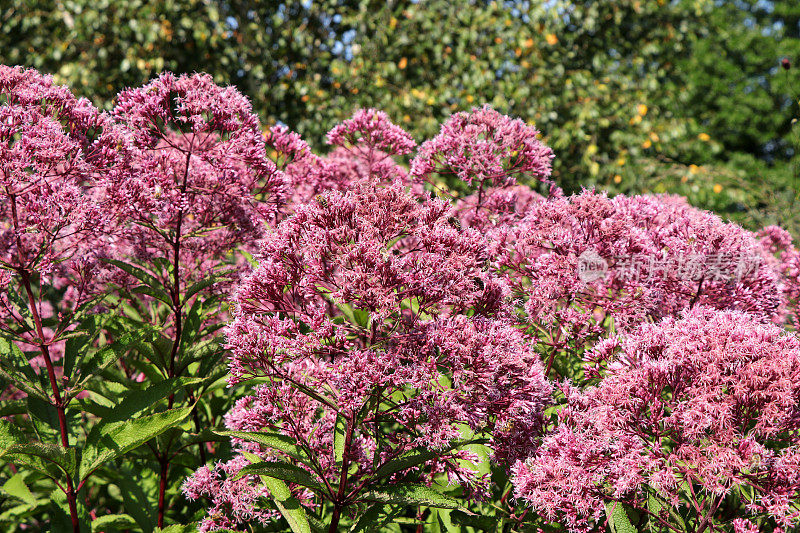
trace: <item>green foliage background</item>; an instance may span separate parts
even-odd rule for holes
[[[421,140],[436,133],[439,123],[452,113],[485,103],[535,123],[556,152],[555,179],[568,191],[594,185],[616,192],[673,192],[685,195],[694,203],[753,227],[778,221],[794,229],[794,118],[797,113],[796,69],[782,70],[780,59],[800,60],[800,5],[793,1],[737,0],[534,0],[526,1],[428,0],[417,1],[333,0],[292,2],[221,0],[6,0],[0,19],[0,62],[30,66],[52,74],[101,106],[110,106],[118,89],[139,85],[166,69],[178,72],[207,71],[220,82],[234,84],[249,95],[266,124],[282,121],[320,148],[328,128],[360,106],[379,107]]]

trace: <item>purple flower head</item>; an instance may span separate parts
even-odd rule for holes
[[[409,153],[415,148],[416,144],[409,134],[401,128],[390,121],[386,113],[372,109],[360,109],[354,113],[353,117],[344,121],[329,131],[327,135],[328,144],[343,147],[354,147],[361,146],[380,151],[393,155],[404,155]]]
[[[554,156],[553,151],[538,139],[539,131],[518,119],[512,119],[486,106],[479,109],[455,114],[442,125],[440,133],[432,139],[423,143],[417,155],[411,164],[411,174],[417,178],[424,179],[434,173],[443,174],[452,174],[471,185],[477,182],[477,187],[481,189],[491,186],[501,187],[515,184],[518,174],[529,174],[534,180],[547,181],[551,172],[551,162]]]
[[[516,463],[514,481],[516,495],[550,520],[564,520],[572,530],[586,530],[603,517],[605,502],[614,501],[639,509],[652,509],[653,497],[684,514],[698,512],[697,520],[726,520],[713,516],[725,497],[739,498],[750,514],[769,517],[782,527],[795,526],[800,516],[792,503],[800,494],[800,450],[798,406],[800,402],[800,342],[797,337],[745,313],[700,307],[685,312],[683,318],[668,318],[656,324],[646,324],[621,340],[619,351],[609,365],[607,375],[595,386],[581,391],[565,388],[567,400],[559,415],[559,423],[527,461]]]
[[[64,301],[74,306],[85,302],[99,290],[93,279],[96,268],[95,258],[105,244],[105,234],[109,229],[109,221],[96,201],[96,186],[109,167],[104,148],[113,129],[109,118],[92,107],[87,100],[74,97],[67,88],[54,85],[50,77],[18,67],[0,66],[0,268],[19,281],[38,275],[42,286],[49,285],[66,291]],[[21,324],[21,319],[4,290],[0,300],[0,317],[12,317]]]
[[[367,180],[347,192],[327,192],[298,209],[262,241],[258,268],[237,287],[235,319],[228,331],[231,385],[255,376],[269,380],[239,402],[226,418],[228,426],[237,430],[279,432],[306,447],[314,464],[302,466],[321,481],[340,477],[333,436],[338,423],[349,429],[344,455],[348,462],[347,491],[366,484],[407,482],[430,483],[439,475],[463,487],[468,498],[484,497],[488,480],[462,461],[475,460],[470,451],[449,449],[454,441],[471,437],[486,437],[497,461],[508,464],[531,446],[543,425],[542,412],[551,390],[531,343],[506,320],[505,287],[486,274],[486,243],[477,231],[455,227],[448,204],[436,200],[421,203],[398,182],[387,187]],[[383,480],[380,468],[401,454],[417,449],[442,451],[421,465],[397,471]],[[303,494],[303,505],[318,505],[320,494]],[[253,450],[264,457],[276,452]]]
[[[678,315],[684,309],[702,304],[721,309],[736,309],[750,312],[767,320],[777,317],[781,309],[782,289],[776,269],[765,258],[763,247],[753,234],[734,224],[724,223],[715,215],[695,209],[670,197],[642,196],[608,198],[591,190],[571,197],[557,196],[529,204],[526,216],[515,225],[498,226],[489,232],[497,268],[505,275],[513,292],[522,298],[527,324],[535,324],[551,332],[553,354],[572,346],[580,349],[590,341],[603,335],[611,325],[618,331],[627,331],[647,319]],[[590,258],[602,268],[594,275],[583,275]]]
[[[249,101],[235,89],[214,84],[210,76],[203,74],[177,76],[167,72],[143,87],[121,92],[113,115],[126,131],[121,150],[127,172],[108,188],[106,202],[115,209],[125,224],[124,239],[119,242],[118,253],[143,260],[153,257],[171,257],[177,253],[186,280],[200,279],[220,262],[236,245],[253,242],[263,234],[266,222],[273,219],[286,194],[284,176],[268,158],[257,118],[252,111]]]

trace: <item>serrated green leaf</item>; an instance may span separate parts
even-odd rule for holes
[[[26,400],[28,411],[31,417],[31,421],[35,428],[35,430],[40,436],[49,435],[55,435],[60,433],[60,427],[57,410],[51,403],[32,396],[29,396]],[[47,437],[41,439],[47,441]]]
[[[632,524],[624,507],[620,502],[611,502],[606,504],[606,514],[608,518],[608,522],[612,533],[638,533],[638,529]]]
[[[71,376],[80,352],[89,344],[89,336],[85,335],[73,335],[66,340],[64,349],[63,366],[63,371],[65,376]]]
[[[337,414],[334,429],[334,436],[333,440],[334,448],[334,459],[337,465],[341,467],[343,460],[347,427],[347,419],[341,414]]]
[[[498,525],[501,520],[497,518],[489,516],[473,515],[468,515],[459,510],[453,510],[450,514],[450,518],[453,524],[474,528],[483,531],[497,531]]]
[[[263,475],[275,478],[283,481],[300,485],[319,493],[325,492],[325,488],[317,479],[304,469],[295,465],[279,461],[261,461],[247,466],[240,470],[235,477],[237,479],[246,475]]]
[[[153,289],[160,289],[163,285],[156,277],[139,267],[118,260],[105,258],[107,259],[101,259],[102,261],[115,266],[137,279],[145,285]]]
[[[281,480],[271,476],[261,475],[260,478],[269,491],[272,496],[273,501],[290,527],[293,533],[311,533],[311,529],[305,511],[299,501],[293,497],[286,483]]]
[[[188,300],[201,291],[211,286],[224,278],[225,272],[220,274],[216,275],[197,282],[190,286],[186,291],[183,297],[184,301]]]
[[[95,352],[89,357],[83,360],[79,366],[79,374],[81,377],[78,384],[83,385],[90,376],[100,374],[108,367],[115,362],[124,357],[127,352],[132,348],[147,344],[143,341],[150,335],[151,331],[145,330],[132,333],[128,333],[123,335],[117,340]]]
[[[142,390],[132,390],[125,393],[119,404],[112,408],[95,407],[93,412],[102,418],[102,422],[107,423],[117,422],[131,419],[166,397],[178,389],[184,387],[196,384],[203,381],[201,378],[170,378],[153,384]]]
[[[191,411],[192,407],[170,410],[126,421],[107,423],[102,422],[94,426],[87,437],[84,451],[79,471],[79,478],[83,480],[102,464],[122,455],[184,421]]]
[[[452,444],[441,450],[434,451],[421,448],[411,450],[392,460],[384,464],[375,472],[374,477],[380,479],[390,476],[395,473],[404,470],[417,466],[458,448],[469,445],[484,442],[482,439],[461,441]]]
[[[17,473],[8,480],[2,487],[3,491],[11,496],[20,500],[31,506],[36,506],[36,499],[25,483],[23,473]]]
[[[372,504],[367,510],[351,528],[349,533],[357,533],[370,531],[374,531],[375,526],[379,523],[379,519],[383,509],[385,506],[381,504]]]
[[[23,444],[14,444],[8,447],[0,456],[6,455],[10,457],[29,456],[36,457],[45,461],[45,463],[53,464],[57,466],[68,475],[74,475],[77,465],[77,457],[75,448],[69,448],[65,449],[58,445],[50,443],[32,442],[28,442]]]
[[[406,505],[415,505],[448,509],[459,509],[468,514],[469,512],[464,509],[459,501],[443,494],[430,487],[416,484],[399,484],[392,486],[384,487],[380,489],[375,489],[364,492],[359,499],[365,501],[370,501]]]
[[[227,437],[233,437],[248,441],[257,443],[261,445],[284,453],[305,464],[310,463],[309,459],[305,452],[300,447],[295,444],[296,440],[281,434],[269,433],[255,433],[240,431],[219,430],[214,432],[219,435]]]
[[[170,297],[167,293],[162,290],[149,287],[150,286],[141,285],[134,288],[130,291],[134,294],[143,294],[149,296],[162,302],[172,307],[173,303]]]
[[[108,528],[117,529],[129,529],[134,526],[136,526],[136,522],[130,515],[124,514],[113,514],[101,516],[92,521],[92,533],[104,533]]]
[[[177,524],[168,526],[164,528],[160,528],[156,527],[154,530],[154,533],[194,533],[197,531],[198,523],[194,523],[190,524],[184,525]],[[216,530],[223,532],[227,530]]]
[[[36,381],[36,374],[30,364],[26,356],[15,343],[3,337],[0,337],[0,368],[4,368],[10,371],[21,373],[31,381]]]
[[[49,398],[44,391],[31,385],[31,382],[35,383],[38,380],[34,379],[29,381],[25,376],[17,372],[11,372],[3,368],[0,364],[0,377],[12,384],[16,388],[24,392],[29,396],[32,396],[44,401],[49,401]]]
[[[27,410],[27,401],[23,399],[19,400],[7,400],[3,401],[0,405],[0,417],[11,416],[9,415],[24,414]]]

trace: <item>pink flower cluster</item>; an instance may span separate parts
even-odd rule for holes
[[[176,76],[167,73],[143,87],[120,92],[113,115],[121,127],[121,159],[127,170],[126,174],[105,188],[106,202],[115,207],[124,227],[118,249],[146,263],[149,258],[162,257],[179,262],[183,280],[194,281],[201,279],[237,246],[258,239],[285,199],[286,189],[283,175],[268,158],[257,118],[252,112],[250,102],[234,88],[216,86],[209,75]],[[164,285],[170,287],[174,282],[165,276]]]
[[[297,133],[291,132],[284,126],[277,125],[272,127],[265,136],[267,145],[273,147],[278,166],[285,174],[290,192],[290,196],[285,213],[290,214],[297,207],[328,191],[346,191],[358,183],[370,181],[391,183],[397,179],[407,184],[411,181],[405,169],[394,161],[389,154],[361,143],[335,147],[330,153],[323,157],[315,155]],[[397,126],[385,126],[391,130]]]
[[[717,216],[693,208],[670,197],[642,196],[609,198],[592,190],[568,197],[556,194],[547,199],[529,204],[524,218],[514,223],[490,227],[496,261],[495,266],[522,302],[525,313],[523,323],[540,331],[550,353],[581,349],[610,330],[626,331],[647,319],[678,315],[682,310],[701,304],[721,309],[739,309],[767,319],[776,318],[783,300],[780,279],[757,237],[736,225],[722,222]],[[607,271],[595,279],[580,276],[585,254],[591,254],[607,263]],[[718,264],[722,253],[730,265],[711,264],[713,257]]]
[[[488,273],[488,242],[477,230],[458,227],[449,204],[441,200],[423,200],[408,191],[404,172],[389,156],[406,136],[382,115],[362,111],[329,134],[330,141],[348,146],[325,159],[310,155],[302,142],[282,128],[274,128],[266,137],[286,161],[285,174],[313,180],[330,172],[336,161],[348,162],[340,187],[332,187],[293,207],[293,213],[262,241],[256,270],[237,287],[235,319],[228,332],[231,385],[255,377],[268,377],[270,382],[256,387],[226,418],[228,427],[241,430],[278,432],[301,444],[314,462],[303,466],[323,485],[344,475],[346,480],[340,488],[327,487],[321,497],[338,504],[343,493],[356,501],[361,488],[376,483],[410,481],[429,483],[442,474],[474,497],[485,496],[487,480],[462,463],[476,456],[450,446],[461,439],[488,439],[496,460],[510,465],[532,447],[543,426],[542,411],[552,393],[532,343],[510,321],[504,285]],[[440,454],[410,469],[402,469],[384,480],[380,473],[391,461],[416,449],[441,450]],[[343,420],[348,434],[344,453],[350,464],[349,476],[334,459],[333,434],[337,420]],[[208,476],[205,470],[187,483],[193,496]],[[215,509],[231,498],[227,491],[215,496]],[[320,504],[308,494],[304,505]],[[247,520],[243,515],[233,515],[230,520]],[[249,452],[253,445],[238,441]]]
[[[354,426],[349,452],[359,469],[349,477],[348,492],[373,478],[386,462],[416,448],[443,449],[462,436],[464,424],[477,435],[492,434],[492,426],[505,428],[493,435],[497,459],[515,458],[518,449],[527,449],[542,423],[541,413],[551,391],[531,344],[507,322],[502,320],[502,288],[483,273],[487,245],[476,231],[459,231],[448,222],[449,206],[440,200],[421,204],[397,183],[383,187],[367,185],[348,193],[330,192],[301,207],[262,242],[259,266],[238,289],[236,317],[229,331],[231,384],[256,376],[270,377],[270,383],[257,387],[253,396],[241,401],[227,420],[230,428],[279,431],[307,447],[318,463],[314,471],[322,480],[335,477],[331,432],[338,416]],[[444,453],[415,476],[442,472],[461,484],[476,483],[474,472],[458,464],[459,453]],[[317,391],[320,396],[308,396],[303,390]],[[394,477],[402,479],[410,474],[403,471]]]
[[[385,113],[374,109],[363,109],[355,112],[354,116],[331,129],[327,136],[327,140],[329,144],[342,147],[357,146],[365,146],[372,150],[376,150],[395,155],[404,155],[409,153],[415,148],[416,144],[412,137],[400,127],[392,124]]]
[[[515,184],[517,174],[527,174],[537,180],[547,180],[551,172],[551,161],[554,156],[553,151],[538,139],[538,130],[519,119],[512,119],[488,107],[455,114],[442,125],[439,135],[424,143],[411,164],[411,174],[423,180],[433,174],[452,174],[471,185],[476,182],[478,190],[491,186],[503,186]]]
[[[61,300],[72,308],[87,301],[98,289],[94,282],[98,251],[97,240],[109,226],[109,217],[95,200],[94,181],[109,164],[108,151],[110,120],[93,108],[87,100],[75,98],[66,87],[54,85],[51,78],[30,70],[0,65],[0,263],[5,288],[0,293],[0,327],[25,331],[24,311],[14,306],[8,291],[15,291],[28,301],[24,286],[41,277],[41,285],[49,284],[65,292]],[[36,306],[38,316],[44,313],[48,304],[37,295],[27,304]],[[52,334],[40,341],[48,343],[60,333],[49,330]]]
[[[795,503],[800,490],[800,415],[800,339],[775,325],[765,324],[744,313],[699,307],[686,312],[683,318],[667,318],[658,323],[644,325],[624,338],[599,385],[580,390],[565,386],[566,403],[559,413],[559,424],[544,439],[535,454],[514,467],[515,494],[550,520],[565,520],[572,530],[589,531],[603,518],[606,503],[616,501],[650,513],[657,522],[669,522],[668,507],[678,507],[679,512],[695,513],[698,525],[713,518],[728,497],[738,498],[752,515],[766,515],[783,527],[794,527],[800,519]],[[663,504],[663,512],[653,512],[648,498],[658,498]]]
[[[761,365],[790,363],[795,340],[770,323],[782,320],[788,310],[790,257],[775,255],[790,248],[788,239],[771,230],[782,247],[671,196],[608,197],[590,190],[567,198],[555,187],[546,199],[512,178],[522,172],[546,180],[552,155],[529,126],[485,109],[451,118],[436,139],[424,143],[411,164],[411,175],[418,178],[452,170],[477,190],[454,205],[409,192],[409,176],[393,158],[404,135],[382,115],[367,111],[333,129],[328,139],[338,146],[328,157],[315,156],[299,137],[278,126],[266,135],[291,186],[292,202],[283,221],[261,243],[258,268],[237,287],[235,320],[228,330],[231,385],[256,377],[269,380],[240,401],[225,419],[231,430],[276,432],[298,442],[312,462],[296,462],[320,483],[320,491],[291,487],[304,506],[351,505],[365,486],[406,481],[429,483],[441,475],[476,499],[486,494],[488,482],[463,465],[470,453],[449,448],[466,434],[486,439],[496,461],[514,469],[517,497],[533,506],[546,519],[561,519],[574,529],[588,528],[604,517],[609,499],[634,507],[651,495],[668,507],[686,504],[680,480],[692,479],[703,496],[693,503],[708,509],[719,495],[757,482],[758,495],[742,500],[749,513],[787,524],[794,520],[788,502],[795,501],[791,447],[779,452],[767,446],[797,416],[792,403],[781,400],[790,378],[780,378],[769,400],[746,400],[752,391],[730,394],[752,336],[764,340],[752,354],[753,380],[763,383],[775,375]],[[187,495],[211,494],[215,509],[234,508],[243,482],[258,492],[257,480],[231,475],[246,464],[238,457],[187,481]],[[547,377],[557,355],[564,370],[585,361],[596,386],[581,390],[564,384],[567,403],[559,409],[559,423],[548,431],[543,412],[554,396]],[[382,479],[378,472],[401,454],[421,447],[442,452],[422,464]],[[734,412],[747,401],[751,417],[714,428],[720,438],[708,442],[713,401]],[[587,251],[607,260],[607,273],[588,280],[581,278],[581,259]],[[347,428],[348,474],[344,474],[334,452],[336,428]],[[292,462],[292,457],[234,438],[238,450]],[[731,352],[707,347],[733,325],[741,329],[728,335],[742,346]],[[233,511],[206,523],[207,530],[249,521],[247,515]],[[642,431],[660,431],[669,424],[668,437],[680,439],[676,445],[642,437]],[[644,259],[658,271],[631,271],[630,258]],[[208,476],[238,484],[236,489],[212,489]],[[663,357],[649,343],[655,336],[662,340]],[[722,380],[713,393],[707,391],[712,377]],[[686,258],[699,263],[693,272],[686,271]],[[676,375],[679,364],[696,364]],[[743,475],[761,468],[752,480]],[[688,405],[701,396],[706,404]]]

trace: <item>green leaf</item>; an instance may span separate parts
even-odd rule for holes
[[[0,417],[4,417],[12,415],[22,414],[27,412],[27,402],[24,398],[19,400],[7,400],[0,403]]]
[[[165,292],[163,290],[155,289],[145,285],[141,285],[132,289],[131,292],[135,294],[143,294],[149,296],[169,305],[171,307],[173,303],[169,295]]]
[[[92,521],[92,533],[103,533],[108,529],[129,529],[137,525],[135,520],[130,516],[126,514],[113,514],[101,516]]]
[[[359,499],[365,501],[373,501],[377,502],[399,504],[409,506],[415,505],[448,509],[459,509],[468,514],[470,512],[463,508],[459,501],[443,494],[427,486],[415,484],[397,484],[399,485],[390,486],[379,489],[371,490],[364,492]]]
[[[184,446],[200,443],[211,442],[227,442],[229,439],[221,435],[219,430],[205,428],[197,433],[186,432],[181,439],[181,445]]]
[[[157,496],[158,486],[158,473],[152,470],[141,472],[135,471],[128,465],[123,465],[123,467],[112,474],[121,493],[123,507],[136,521],[138,525],[144,532],[153,531],[156,526],[156,519],[152,503]]]
[[[65,473],[70,476],[74,474],[76,470],[77,461],[75,448],[69,448],[65,449],[58,445],[50,443],[32,442],[28,442],[24,444],[14,444],[7,448],[1,456],[5,455],[12,456],[30,456],[39,458],[48,463],[56,465]]]
[[[311,533],[311,529],[305,511],[299,501],[291,495],[291,492],[286,484],[282,480],[269,476],[261,475],[260,478],[271,494],[275,504],[289,525],[293,533]]]
[[[168,396],[179,388],[195,384],[204,381],[200,378],[170,378],[151,385],[143,390],[133,390],[125,393],[121,402],[113,408],[107,408],[99,406],[94,407],[94,413],[102,418],[102,423],[109,423],[129,420]]]
[[[13,384],[14,387],[24,392],[29,396],[32,396],[44,401],[49,402],[49,397],[44,391],[31,385],[31,382],[35,383],[38,379],[29,380],[24,376],[17,372],[9,371],[2,366],[2,356],[0,356],[0,377]]]
[[[632,524],[624,507],[620,502],[612,502],[606,504],[606,513],[611,531],[611,533],[638,533],[637,528]]]
[[[15,343],[3,337],[0,337],[0,368],[5,368],[11,371],[20,372],[27,377],[29,381],[36,381],[36,374],[33,370],[26,356]]]
[[[57,410],[51,403],[43,401],[35,397],[28,396],[27,401],[28,413],[30,414],[32,423],[41,440],[48,441],[49,437],[60,434],[60,427]]]
[[[160,289],[164,286],[161,281],[141,268],[115,259],[101,259],[105,262],[115,266],[142,282],[144,285],[156,290]]]
[[[347,419],[341,414],[337,414],[334,430],[334,437],[333,441],[334,447],[334,458],[337,465],[341,467],[343,460],[347,427]],[[346,473],[342,474],[346,476]]]
[[[190,286],[186,291],[183,297],[184,301],[188,300],[195,295],[201,291],[211,286],[215,283],[223,279],[226,273],[221,273],[197,282]]]
[[[199,524],[195,522],[190,524],[183,525],[177,524],[168,526],[164,528],[160,528],[156,527],[154,530],[154,533],[196,533]],[[232,530],[214,530],[220,533],[226,533]]]
[[[55,489],[50,495],[50,519],[51,517],[50,531],[55,532],[67,532],[73,530],[70,517],[69,507],[64,492],[60,489]],[[81,532],[88,532],[92,531],[91,522],[91,518],[82,502],[82,498],[78,498],[76,503],[78,512],[79,526]]]
[[[499,522],[501,522],[501,519],[491,516],[473,515],[468,515],[459,510],[454,510],[449,514],[453,524],[470,527],[484,531],[497,531]]]
[[[89,344],[89,336],[85,335],[73,335],[68,338],[65,343],[63,363],[64,375],[67,376],[71,376],[79,354]]]
[[[145,344],[145,338],[151,334],[150,330],[146,330],[124,334],[120,338],[109,345],[97,351],[89,357],[83,360],[79,366],[79,373],[81,377],[79,384],[83,384],[90,376],[101,374],[105,369],[118,360],[123,358],[130,349]]]
[[[246,475],[263,475],[291,483],[297,484],[308,488],[319,493],[325,492],[325,487],[304,469],[295,465],[278,461],[260,461],[247,466],[240,470],[234,478],[237,479]]]
[[[221,436],[238,438],[244,440],[257,443],[261,445],[284,453],[305,464],[310,464],[310,460],[301,447],[296,445],[296,440],[284,435],[272,433],[255,433],[239,431],[220,430],[213,432]]]
[[[280,478],[274,477],[272,472],[267,474],[260,474],[258,475],[269,491],[274,502],[294,533],[311,533],[311,528],[305,511],[297,499],[293,497],[289,488],[285,482]],[[263,464],[258,456],[244,451],[245,458],[255,463],[252,466]]]
[[[182,423],[191,412],[192,407],[170,410],[130,420],[107,423],[101,422],[93,427],[86,439],[85,447],[79,471],[79,478],[83,480],[102,464],[120,456],[154,438],[169,429]]]
[[[18,473],[13,476],[3,485],[2,490],[13,497],[21,500],[31,506],[36,506],[36,499],[27,486],[24,481],[24,476],[20,473]]]
[[[30,396],[34,396],[44,401],[49,402],[49,398],[47,392],[32,385],[39,382],[39,378],[33,370],[25,355],[16,344],[3,337],[0,337],[0,377],[11,383],[17,388]]]
[[[375,531],[375,526],[379,523],[379,519],[385,506],[382,504],[372,504],[353,526],[350,530],[350,533],[359,533],[363,531]]]
[[[460,533],[461,529],[452,520],[451,513],[459,511],[443,509],[432,509],[430,518],[434,523],[438,525],[440,531],[443,531],[447,533]]]
[[[390,476],[394,473],[408,469],[424,463],[460,447],[485,442],[482,438],[477,440],[459,441],[450,445],[444,449],[435,451],[419,448],[407,452],[383,465],[375,472],[374,477],[380,479]]]

